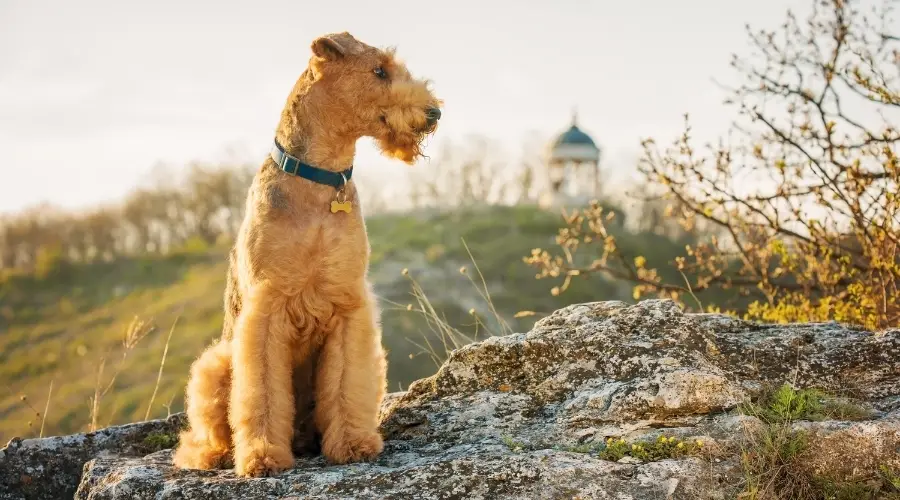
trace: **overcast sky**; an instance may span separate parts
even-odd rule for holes
[[[0,0],[0,212],[44,201],[73,208],[114,200],[141,182],[154,164],[233,158],[259,163],[267,152],[284,99],[308,60],[310,42],[320,34],[346,30],[373,46],[395,46],[414,74],[429,77],[446,104],[440,130],[431,145],[482,133],[518,152],[530,133],[549,138],[567,128],[573,107],[577,106],[580,125],[597,140],[609,169],[632,170],[641,138],[651,136],[667,141],[680,132],[683,112],[690,112],[699,137],[713,138],[726,129],[731,117],[721,103],[723,95],[712,79],[729,80],[729,54],[749,51],[743,26],[772,27],[781,23],[788,8],[805,14],[809,0],[644,0],[450,1],[299,1],[157,0],[146,2],[83,0]],[[356,164],[362,182],[377,183],[408,167],[379,157],[370,141],[362,140]]]

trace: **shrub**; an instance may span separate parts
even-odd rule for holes
[[[705,309],[732,308],[747,318],[775,322],[836,320],[875,329],[894,325],[900,317],[900,162],[895,151],[900,135],[889,119],[900,103],[900,71],[895,60],[900,38],[883,27],[891,26],[887,10],[864,14],[858,2],[847,0],[814,0],[812,16],[804,22],[790,14],[779,32],[749,31],[756,52],[731,62],[744,83],[733,89],[727,104],[738,108],[734,142],[706,147],[706,153],[697,152],[688,123],[683,135],[662,151],[652,139],[644,142],[639,168],[646,188],[667,203],[666,214],[693,235],[708,230],[699,243],[687,246],[683,254],[670,263],[651,262],[640,253],[626,254],[607,227],[609,221],[602,207],[594,204],[568,216],[557,237],[558,253],[537,248],[524,260],[540,270],[540,277],[562,278],[561,292],[577,277],[600,273],[633,283],[635,299],[648,295],[672,298],[687,307],[704,308],[697,295],[716,298]],[[663,281],[660,266],[675,268],[683,279]],[[578,259],[585,254],[589,256],[582,265]]]

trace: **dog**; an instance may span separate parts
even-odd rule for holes
[[[414,78],[392,49],[373,48],[345,32],[322,36],[312,41],[309,63],[289,94],[277,127],[271,153],[256,174],[248,193],[245,216],[230,255],[224,302],[225,314],[222,336],[192,364],[186,391],[187,429],[182,432],[172,461],[180,468],[208,469],[234,466],[236,474],[243,477],[271,476],[294,466],[294,453],[321,452],[330,463],[339,464],[373,459],[384,450],[378,428],[378,411],[386,390],[386,358],[381,344],[380,315],[367,274],[370,249],[356,187],[352,178],[356,142],[362,137],[372,137],[385,155],[412,164],[422,156],[422,142],[436,130],[443,103],[432,92],[429,81]]]

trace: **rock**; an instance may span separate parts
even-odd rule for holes
[[[88,454],[76,499],[170,498],[579,498],[654,499],[733,498],[741,476],[739,455],[734,450],[739,438],[763,429],[762,421],[736,411],[737,406],[770,386],[788,382],[851,393],[875,409],[865,422],[802,422],[824,447],[809,466],[823,470],[842,454],[854,456],[851,449],[831,445],[844,440],[857,450],[878,450],[878,457],[858,460],[890,464],[900,430],[900,330],[872,333],[835,324],[759,325],[712,314],[685,314],[671,301],[650,300],[631,306],[616,301],[573,305],[540,320],[530,332],[488,339],[456,350],[434,376],[413,383],[406,393],[390,395],[382,412],[382,431],[386,440],[384,453],[373,462],[330,467],[321,457],[297,459],[295,468],[270,479],[238,479],[231,470],[207,471],[178,470],[171,465],[171,450],[162,450],[141,457],[139,453]],[[598,452],[609,437],[627,444],[655,440],[664,433],[697,447],[695,454],[650,461],[628,456],[618,462],[599,458]]]
[[[538,446],[548,443],[572,446],[593,439],[634,435],[651,428],[696,425],[709,415],[733,409],[742,401],[759,393],[763,387],[796,380],[797,385],[844,391],[851,386],[858,396],[885,407],[900,391],[900,330],[878,334],[842,327],[836,324],[760,325],[712,314],[684,314],[672,301],[645,301],[633,307],[616,301],[568,306],[539,321],[530,333],[493,338],[456,350],[435,376],[413,383],[405,396],[396,402],[383,427],[389,438],[430,442],[472,442],[506,433]]]
[[[185,421],[184,414],[176,414],[164,420],[155,420],[107,428],[90,433],[34,439],[12,439],[0,453],[0,499],[16,499],[55,500],[73,497],[81,479],[84,464],[93,458],[102,456],[139,457],[172,445]]]
[[[804,452],[803,463],[808,472],[842,481],[853,482],[864,480],[863,472],[876,470],[883,465],[900,471],[900,419],[896,416],[888,416],[874,421],[854,422],[809,422],[797,423],[793,427],[805,431],[808,447]]]
[[[221,499],[276,498],[398,498],[421,499],[520,498],[607,498],[608,492],[619,492],[620,499],[666,498],[671,492],[680,491],[688,498],[699,498],[705,470],[701,460],[665,461],[637,465],[619,464],[574,453],[546,450],[512,453],[504,447],[486,444],[480,446],[462,445],[444,449],[420,450],[395,441],[388,446],[384,457],[372,463],[328,467],[322,459],[298,461],[296,468],[275,478],[238,480],[231,471],[204,473],[174,469],[171,465],[171,452],[163,452],[140,459],[96,459],[86,467],[85,476],[76,499],[171,498]]]

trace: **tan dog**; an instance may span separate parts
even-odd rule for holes
[[[189,429],[183,432],[173,460],[178,467],[206,469],[232,464],[239,476],[266,476],[294,466],[293,453],[314,450],[320,433],[322,453],[334,464],[371,459],[383,450],[376,417],[386,388],[385,355],[381,345],[380,316],[367,276],[369,245],[355,185],[349,178],[358,138],[372,136],[386,155],[411,163],[421,156],[420,143],[436,128],[440,104],[424,81],[414,79],[392,53],[361,43],[346,32],[317,38],[312,44],[312,58],[287,99],[276,133],[276,148],[259,170],[249,191],[245,218],[231,255],[225,298],[225,319],[222,338],[206,350],[192,366],[186,396]]]

